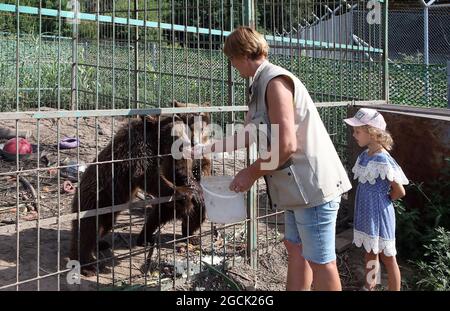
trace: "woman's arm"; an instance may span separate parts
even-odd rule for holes
[[[209,144],[205,145],[201,145],[196,148],[200,148],[202,150],[194,150],[194,154],[200,154],[204,155],[212,153],[230,152],[234,151],[238,149],[248,148],[251,144],[255,142],[254,132],[252,136],[250,134],[251,130],[246,127],[251,124],[251,117],[250,113],[247,113],[244,123],[244,129],[238,133],[226,137],[220,140],[217,140]],[[245,138],[244,144],[237,140]]]
[[[294,116],[294,106],[293,101],[294,87],[290,79],[283,77],[277,77],[270,81],[266,91],[266,100],[270,122],[272,125],[279,124],[279,137],[273,137],[271,144],[271,151],[269,159],[258,159],[251,165],[247,168],[240,171],[235,177],[229,187],[231,191],[244,192],[248,191],[256,180],[274,170],[287,161],[297,148],[297,143]],[[274,143],[275,138],[279,144]],[[277,144],[279,148],[275,148]]]
[[[204,146],[204,154],[213,153],[230,152],[234,151],[238,149],[248,148],[249,144],[250,146],[252,141],[253,142],[247,132],[244,131],[231,136],[228,136],[221,140],[217,140],[209,145]],[[245,140],[244,144],[238,142],[241,135],[245,135]]]
[[[273,79],[269,82],[266,91],[266,99],[270,124],[279,124],[279,165],[285,163],[296,149],[296,136],[294,122],[294,108],[293,99],[294,87],[292,82],[288,77],[281,76]],[[251,122],[251,116],[247,113],[244,123],[244,129],[239,133],[214,142],[210,144],[199,146],[200,150],[195,151],[194,154],[201,153],[204,155],[211,153],[230,152],[238,149],[247,148],[255,141],[254,135],[250,135],[251,129],[247,131],[247,127]],[[244,145],[237,140],[245,138]],[[257,162],[270,162],[270,158]],[[260,176],[266,175],[264,173]]]
[[[399,199],[405,196],[406,193],[404,188],[402,184],[396,183],[398,182],[393,181],[392,183],[391,181],[391,186],[390,197],[392,201],[398,200]]]
[[[278,163],[277,167],[285,163],[297,149],[297,143],[294,116],[294,104],[293,100],[294,88],[292,81],[286,77],[281,76],[273,79],[268,83],[266,94],[266,100],[268,108],[268,114],[271,125],[277,124],[279,126],[278,149],[280,150],[270,150],[277,153],[275,156],[278,156]],[[256,179],[267,174],[270,170],[263,169],[262,164],[271,162],[273,155],[267,159],[257,159],[249,168],[251,173]]]

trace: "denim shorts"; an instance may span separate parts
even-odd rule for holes
[[[325,264],[336,260],[335,245],[335,235],[337,215],[341,198],[340,196],[335,199],[327,203],[318,206],[307,208],[298,208],[291,210],[285,210],[285,239],[293,243],[302,245],[302,256],[307,260],[317,264]]]

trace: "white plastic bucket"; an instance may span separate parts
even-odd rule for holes
[[[208,176],[206,177],[202,177],[201,184],[203,191],[207,217],[211,221],[216,223],[225,224],[242,221],[246,219],[246,206],[243,192],[237,193],[229,190],[229,186],[234,178],[230,176]]]

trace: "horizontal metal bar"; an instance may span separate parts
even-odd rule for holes
[[[355,106],[360,107],[365,107],[369,106],[380,111],[391,112],[409,115],[412,116],[422,117],[442,120],[446,121],[450,121],[450,109],[444,108],[414,107],[412,106],[392,104],[369,104],[362,102],[358,103],[360,104],[355,104]]]
[[[51,170],[57,169],[57,170],[77,167],[81,164],[73,164],[71,165],[61,165],[57,166],[43,167],[28,169],[22,169],[14,171],[4,172],[0,172],[0,176],[5,176],[16,175],[18,174],[23,175],[29,173],[44,172]],[[171,156],[171,154],[162,154],[158,155],[149,156],[141,157],[132,157],[124,159],[120,159],[104,161],[92,162],[85,162],[84,164],[88,166],[93,165],[98,165],[116,163],[135,161],[160,158]]]
[[[198,27],[148,21],[119,17],[115,17],[104,15],[98,15],[99,22],[112,23],[124,25],[137,26],[170,30],[182,32],[196,33],[223,36],[227,36],[232,32],[215,29],[203,28]],[[327,42],[289,38],[278,36],[266,36],[267,40],[298,44],[306,46],[314,46],[328,48],[334,48],[338,47],[342,49],[380,53],[384,53],[382,49],[372,48],[367,48],[358,46],[342,44],[338,44],[331,42]],[[38,15],[40,10],[43,16],[50,16],[55,17],[60,16],[64,18],[91,21],[97,21],[97,14],[85,13],[80,12],[76,15],[73,11],[60,11],[53,9],[48,9],[42,8],[41,11],[38,7],[20,6],[19,5],[18,12],[24,14],[29,14]],[[0,4],[0,11],[15,13],[16,11],[16,5],[6,4]]]
[[[262,220],[266,218],[276,216],[284,213],[284,210],[280,211],[276,211],[271,213],[256,217],[256,220]]]
[[[145,115],[169,115],[187,113],[216,112],[244,112],[248,110],[248,106],[224,106],[204,107],[200,106],[198,107],[174,108],[157,108],[135,109],[125,109],[103,110],[81,110],[69,111],[65,110],[53,111],[36,111],[14,112],[4,112],[0,113],[0,120],[18,120],[41,119],[66,118],[100,117],[128,116]]]
[[[36,111],[14,112],[4,112],[0,113],[0,120],[18,120],[41,119],[68,118],[99,117],[129,116],[144,115],[168,115],[188,113],[215,112],[244,112],[248,111],[248,106],[222,106],[204,107],[201,106],[197,107],[175,108],[157,108],[135,109],[96,110],[81,110],[69,111],[65,110],[55,111]],[[376,100],[374,101],[355,101],[333,102],[329,102],[315,103],[316,107],[337,107],[353,105],[377,105],[386,104],[385,100]]]
[[[346,107],[351,105],[352,103],[352,101],[347,101],[343,102],[336,103],[332,102],[323,102],[315,103],[316,107],[319,108],[336,107]]]
[[[204,28],[200,28],[192,26],[177,25],[173,24],[150,21],[146,21],[121,17],[114,17],[114,23],[119,25],[144,26],[151,28],[159,28],[168,30],[172,30],[172,25],[175,31],[185,31],[193,33],[220,35],[228,36],[231,32],[227,31],[223,31],[215,29]],[[25,14],[38,15],[40,10],[42,16],[58,17],[67,18],[72,20],[76,19],[95,22],[97,19],[97,14],[80,12],[77,14],[71,11],[67,11],[43,8],[41,10],[37,7],[23,6],[19,6],[19,13]],[[15,13],[16,11],[16,5],[6,4],[0,4],[0,11]],[[98,15],[99,22],[109,23],[113,23],[113,17],[106,15]]]
[[[33,88],[19,88],[18,91],[21,92],[31,92],[40,90],[41,91],[55,91],[56,93],[57,89],[55,88],[40,88],[37,87]],[[12,88],[0,88],[0,91],[8,91],[17,89],[14,87],[10,87]],[[58,89],[63,90],[71,90],[71,88],[61,87]]]
[[[450,8],[450,4],[434,4],[429,7],[430,9],[437,8]]]
[[[179,198],[172,196],[166,196],[164,197],[135,202],[131,202],[123,204],[84,211],[80,211],[80,219],[95,217],[98,215],[109,214],[112,212],[117,212],[133,208],[138,208],[147,207],[147,205],[171,202]],[[39,220],[39,227],[52,225],[60,223],[70,222],[70,221],[78,219],[78,212],[68,214],[59,216],[60,217],[52,217]],[[19,231],[32,228],[37,228],[37,220],[31,220],[33,221],[19,222],[18,227],[19,227]],[[16,224],[12,224],[10,225],[0,226],[0,234],[11,233],[16,232]]]
[[[270,36],[266,35],[265,38],[270,41],[290,43],[295,44],[299,44],[305,46],[310,46],[319,47],[327,49],[343,49],[355,51],[371,52],[378,53],[383,53],[383,50],[381,49],[369,47],[369,48],[363,46],[353,45],[340,44],[332,42],[324,42],[320,41],[308,40],[275,36]],[[289,47],[284,47],[287,48]],[[269,43],[270,46],[270,42]]]
[[[364,49],[359,50],[355,49],[348,51],[343,51],[341,46],[340,48],[338,43],[334,47],[334,42],[329,44],[333,44],[333,46],[325,47],[321,46],[305,45],[300,44],[297,46],[291,45],[293,46],[285,45],[275,45],[269,44],[270,49],[277,49],[287,51],[293,51],[296,55],[300,46],[303,51],[322,51],[331,52],[340,51],[343,53],[366,53],[370,52],[375,53],[383,53],[378,51],[374,50],[369,51]],[[362,60],[358,60],[358,63],[369,63],[369,61]],[[273,55],[283,55],[282,51],[275,54],[269,51]],[[356,48],[360,46],[354,46]],[[371,60],[370,63],[374,63]]]
[[[368,105],[366,106],[381,105],[386,104],[386,101],[382,100],[374,100],[370,101],[352,101],[332,102],[325,102],[315,103],[315,104],[317,108],[332,107],[342,107],[349,106]]]
[[[11,287],[21,285],[35,281],[41,280],[47,278],[54,276],[55,276],[68,272],[72,270],[72,268],[67,268],[65,269],[56,271],[56,272],[49,273],[45,275],[41,275],[28,279],[20,281],[5,285],[0,287],[0,291],[1,290]]]

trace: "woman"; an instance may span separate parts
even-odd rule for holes
[[[272,64],[268,60],[268,45],[262,35],[248,27],[239,27],[227,37],[224,48],[225,54],[243,78],[251,78],[249,110],[246,119],[246,124],[266,124],[269,128],[273,125],[278,125],[278,137],[272,137],[269,142],[271,158],[257,159],[254,163],[237,174],[230,186],[231,191],[242,192],[248,191],[257,179],[264,175],[273,207],[285,209],[285,243],[288,253],[288,263],[287,290],[309,290],[314,282],[314,290],[342,290],[336,263],[335,244],[335,226],[341,195],[351,189],[350,181],[314,104],[308,92],[300,80],[287,70]],[[225,149],[230,138],[236,142],[239,134],[200,148],[203,153],[230,151]],[[267,169],[267,164],[276,156],[280,165],[274,170]],[[246,147],[250,143],[247,136]],[[194,154],[199,152],[198,146]]]

